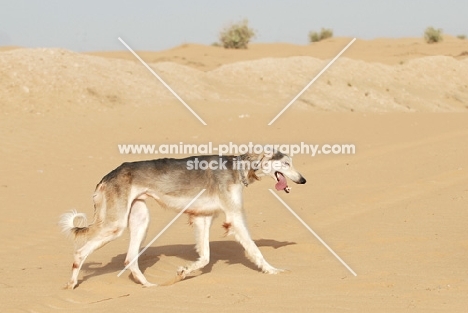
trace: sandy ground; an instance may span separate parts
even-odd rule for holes
[[[271,126],[266,125],[343,44],[338,39],[308,47],[254,45],[251,50],[239,52],[191,45],[153,54],[170,58],[158,63],[148,59],[208,124],[204,127],[137,62],[115,58],[114,52],[92,56],[56,49],[17,49],[0,52],[0,136],[1,140],[0,195],[2,200],[0,308],[2,312],[188,312],[345,312],[464,312],[468,301],[468,235],[466,229],[468,194],[468,60],[454,57],[468,50],[467,42],[448,40],[440,45],[425,45],[417,39],[378,40],[361,43],[326,74],[283,115]],[[73,245],[61,234],[57,222],[60,215],[73,208],[92,216],[91,194],[100,178],[124,161],[150,159],[155,155],[120,155],[116,145],[179,143],[265,142],[326,144],[345,143],[356,144],[356,155],[296,155],[294,164],[308,180],[307,185],[294,185],[291,194],[278,193],[359,276],[353,277],[268,191],[275,183],[267,178],[245,189],[245,207],[251,233],[268,262],[290,272],[279,275],[261,275],[232,237],[223,237],[223,215],[216,218],[211,233],[211,264],[189,278],[169,287],[143,288],[131,280],[128,273],[119,277],[128,243],[128,233],[91,255],[86,261],[75,291],[61,289],[69,279]],[[150,282],[162,283],[173,278],[178,267],[196,259],[193,235],[184,216],[141,256],[140,265]],[[146,242],[152,239],[175,215],[150,201],[152,221]],[[204,65],[188,66],[183,62],[199,62],[205,52]],[[183,53],[186,61],[174,63]]]

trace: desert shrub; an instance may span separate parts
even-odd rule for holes
[[[249,43],[255,36],[255,31],[248,26],[248,20],[244,19],[243,21],[229,25],[222,30],[219,35],[219,39],[223,47],[229,49],[247,49]]]
[[[458,35],[457,34],[457,38],[462,40],[466,39],[466,35],[462,34]]]
[[[315,32],[310,31],[312,32],[309,32],[309,41],[312,42],[316,42],[320,41],[320,34],[314,31]]]
[[[433,27],[427,27],[424,33],[424,38],[427,43],[435,43],[439,42],[443,40],[442,29],[436,29]]]
[[[327,39],[333,37],[333,30],[329,29],[322,28],[320,34],[321,40]]]
[[[329,38],[333,37],[333,30],[331,29],[322,28],[320,32],[317,32],[313,31],[309,32],[309,41],[312,42],[316,42]]]

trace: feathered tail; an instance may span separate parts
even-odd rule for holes
[[[63,214],[60,219],[59,224],[62,228],[62,232],[69,236],[71,236],[74,240],[81,236],[87,233],[89,229],[90,225],[88,225],[87,218],[84,213],[80,213],[74,210],[73,211]]]
[[[85,239],[89,236],[92,236],[94,232],[98,230],[103,221],[105,217],[106,209],[103,191],[105,187],[105,184],[101,182],[96,187],[95,192],[93,196],[94,208],[95,208],[93,221],[89,224],[88,223],[86,215],[84,213],[80,213],[75,210],[73,210],[70,212],[63,214],[60,219],[59,224],[66,235],[72,237],[76,244],[78,239]]]

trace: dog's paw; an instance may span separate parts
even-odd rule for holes
[[[155,284],[147,282],[143,284],[144,289],[145,288],[148,288],[158,286],[158,284]]]
[[[177,276],[181,278],[181,279],[185,279],[186,275],[187,277],[188,272],[188,268],[183,266],[182,266],[178,268],[177,272]]]
[[[264,273],[269,274],[275,275],[278,274],[282,273],[287,272],[287,270],[275,268],[273,267],[263,270]]]
[[[69,281],[63,289],[72,290],[75,288],[76,284],[76,282],[70,281]]]

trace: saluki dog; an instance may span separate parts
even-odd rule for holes
[[[291,159],[288,155],[275,151],[270,153],[254,154],[245,154],[238,156],[194,156],[182,159],[174,159],[170,158],[124,163],[108,174],[97,184],[93,197],[94,207],[94,219],[88,226],[85,214],[74,211],[62,215],[60,223],[64,232],[73,237],[75,244],[74,261],[72,267],[72,277],[65,288],[72,289],[76,286],[79,272],[85,260],[92,252],[119,237],[128,225],[130,233],[130,240],[125,265],[129,267],[135,281],[147,287],[155,285],[148,282],[139,268],[137,259],[140,247],[146,235],[149,222],[149,212],[145,202],[148,197],[155,199],[162,207],[174,209],[180,212],[203,189],[207,189],[185,212],[190,216],[190,223],[195,227],[196,247],[199,257],[195,262],[179,268],[177,273],[181,280],[192,272],[203,267],[209,263],[210,256],[209,241],[209,230],[214,216],[221,210],[225,215],[224,226],[228,234],[233,234],[246,251],[247,256],[262,272],[273,274],[281,272],[267,262],[251,238],[246,225],[243,207],[243,188],[264,176],[270,176],[276,181],[275,188],[289,193],[290,189],[287,183],[286,177],[298,184],[306,183],[304,177],[294,169]]]

